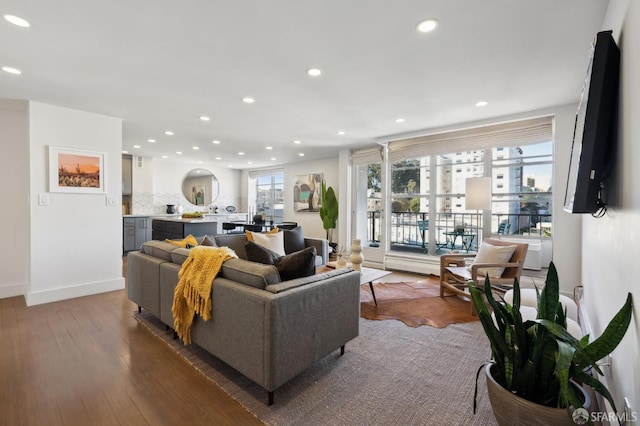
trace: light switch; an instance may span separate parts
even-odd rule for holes
[[[107,205],[110,206],[116,206],[117,204],[115,198],[109,197],[107,197]]]
[[[49,204],[49,195],[45,193],[42,193],[38,195],[38,205],[43,206],[48,206]]]

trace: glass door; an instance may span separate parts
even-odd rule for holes
[[[383,198],[383,177],[382,162],[375,162],[366,164],[354,165],[354,210],[352,227],[354,238],[361,239],[362,251],[365,261],[382,263],[384,259],[385,233]],[[345,247],[348,253],[351,247]]]

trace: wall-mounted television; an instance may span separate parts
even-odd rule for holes
[[[603,197],[605,182],[612,166],[611,162],[616,130],[620,59],[620,53],[610,31],[602,31],[597,34],[592,45],[586,77],[576,115],[573,141],[567,185],[565,195],[564,210],[571,213],[589,213],[598,215],[606,211],[606,201]]]

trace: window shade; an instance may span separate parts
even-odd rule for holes
[[[546,142],[552,140],[553,134],[553,118],[549,116],[473,128],[422,136],[389,142],[389,161],[394,162],[409,158],[465,151],[486,149],[496,147],[506,147]]]
[[[359,150],[352,153],[352,165],[363,165],[373,163],[381,162],[383,158],[383,154],[382,153],[383,147],[377,145],[377,147]]]
[[[262,169],[256,170],[252,170],[248,172],[249,177],[253,179],[257,178],[261,176],[274,175],[280,173],[284,173],[284,169],[280,167],[276,168]]]

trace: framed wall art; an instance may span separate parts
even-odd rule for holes
[[[321,187],[323,179],[323,173],[314,173],[316,174],[299,175],[295,177],[295,181],[293,189],[294,197],[294,212],[319,212],[322,203],[321,196]]]
[[[104,153],[68,148],[49,146],[49,192],[55,192],[78,193],[96,193],[101,194],[105,193],[105,184]]]

